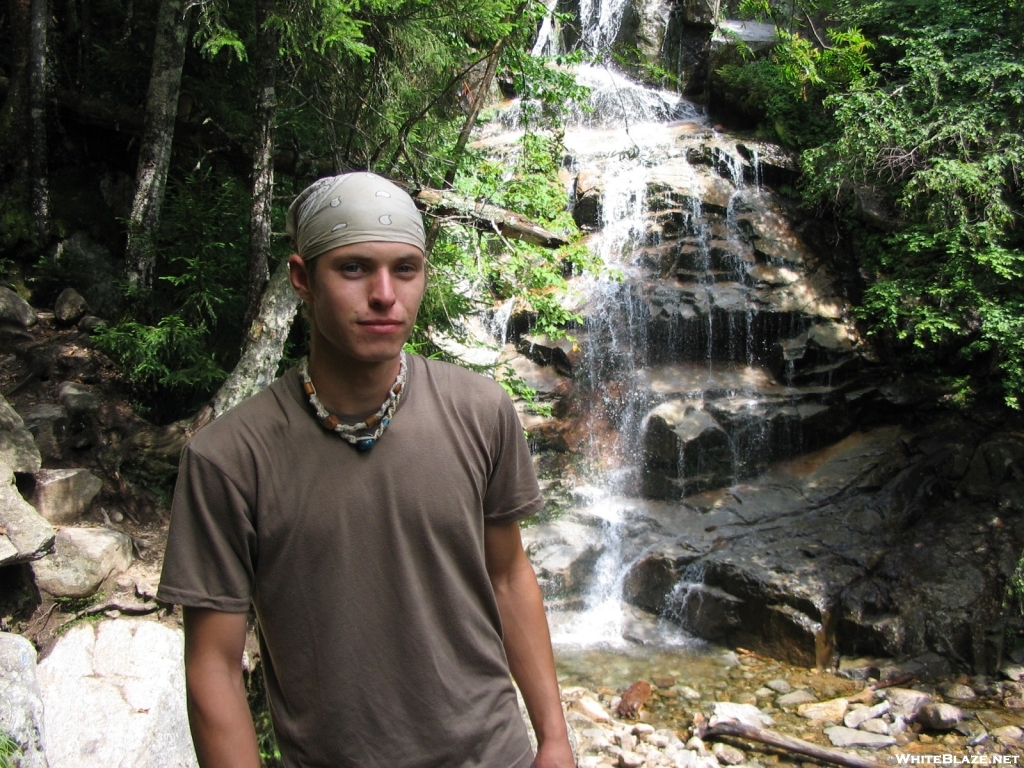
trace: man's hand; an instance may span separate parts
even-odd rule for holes
[[[522,693],[539,744],[535,762],[536,768],[576,768],[567,735],[567,728],[561,705],[549,633],[540,590],[532,567],[523,549],[518,522],[504,525],[490,525],[485,528],[485,552],[486,566],[495,594],[502,622],[505,648],[511,672]]]
[[[242,660],[248,616],[244,613],[226,613],[207,609],[185,608],[185,657],[188,715],[197,757],[202,768],[259,768],[260,762],[254,727],[248,707],[242,672]]]

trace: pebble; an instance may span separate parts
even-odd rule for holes
[[[729,765],[737,765],[744,762],[746,758],[745,752],[735,747],[719,742],[713,745],[712,750],[712,754],[722,763]]]
[[[1019,682],[1023,676],[1024,678],[1024,666],[1020,665],[1008,665],[1001,668],[1000,671],[1005,677],[1015,682]]]
[[[806,690],[799,689],[787,694],[779,696],[776,700],[775,705],[781,707],[790,708],[817,701],[816,697]]]
[[[643,755],[629,751],[624,751],[619,754],[618,765],[622,768],[639,768],[647,762],[647,758]]]
[[[944,731],[951,730],[964,719],[964,712],[956,706],[950,704],[932,702],[923,706],[916,718],[921,725],[929,730]]]
[[[842,722],[849,706],[849,701],[843,697],[831,700],[804,704],[798,707],[797,711],[800,716],[810,720],[824,720],[838,722]]]
[[[888,701],[884,701],[872,707],[866,707],[849,711],[843,719],[843,723],[846,727],[853,728],[858,728],[866,721],[880,717],[889,711],[890,705]]]
[[[966,701],[976,699],[976,694],[972,688],[967,685],[961,684],[955,684],[947,688],[944,695],[948,698],[956,700],[961,700]]]
[[[863,721],[859,726],[860,729],[871,733],[883,735],[891,735],[889,730],[890,725],[880,718],[874,718]]]
[[[780,694],[787,694],[792,691],[792,687],[789,682],[783,679],[774,679],[765,684],[768,689]]]
[[[996,728],[991,731],[991,735],[1002,741],[1019,742],[1024,740],[1024,730],[1017,726],[1010,725]]]
[[[933,701],[932,697],[920,691],[900,688],[890,688],[885,691],[886,700],[890,703],[891,709],[894,715],[903,715],[909,718],[913,717],[928,703]]]
[[[597,722],[611,722],[611,716],[597,700],[588,695],[585,695],[572,701],[572,708],[591,719]]]
[[[632,733],[639,737],[643,737],[647,735],[655,733],[655,729],[652,725],[645,723],[637,723],[632,728]]]
[[[748,704],[725,702],[716,702],[713,706],[713,716],[710,724],[723,720],[735,720],[754,727],[763,727],[770,726],[773,722],[771,718],[760,712],[757,707]]]
[[[825,734],[835,747],[862,747],[876,749],[891,746],[897,742],[890,736],[871,733],[860,730],[848,728],[844,726],[835,726],[825,729]]]
[[[693,688],[688,686],[681,686],[679,689],[679,693],[685,698],[692,701],[695,701],[701,699],[701,694]]]
[[[702,739],[696,736],[692,736],[685,744],[686,749],[695,751],[699,754],[706,754],[706,746]]]

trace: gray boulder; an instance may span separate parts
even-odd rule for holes
[[[102,481],[91,472],[83,468],[66,469],[41,470],[35,474],[36,486],[32,502],[39,514],[52,523],[68,523],[76,521],[88,508],[92,501],[102,488]]]
[[[22,498],[15,484],[14,474],[8,466],[0,462],[0,566],[35,560],[43,556],[52,548],[55,535],[53,528]]]
[[[45,753],[44,726],[44,710],[37,677],[37,653],[31,642],[16,634],[0,633],[0,732],[7,734],[18,746],[21,752],[15,764],[23,768],[49,768]]]
[[[0,395],[0,463],[5,464],[15,472],[33,474],[41,468],[41,455],[21,416],[14,410],[4,398]]]
[[[39,680],[45,711],[45,724],[50,768],[107,768],[111,766],[130,766],[134,768],[192,768],[197,765],[186,716],[183,659],[183,632],[151,621],[122,619],[75,625],[58,640],[50,654],[39,664]]]
[[[100,399],[91,388],[74,382],[66,381],[59,386],[58,397],[61,403],[72,417],[79,418],[86,417],[98,411],[101,405]]]
[[[132,543],[130,537],[120,532],[105,528],[63,528],[56,537],[54,554],[42,558],[32,564],[36,584],[39,589],[57,597],[87,597],[96,593],[105,581],[124,572],[132,563]]]
[[[54,316],[57,323],[67,326],[77,323],[88,311],[89,307],[87,301],[74,289],[69,287],[64,289],[59,295],[54,306]]]
[[[7,323],[27,328],[35,324],[38,318],[36,312],[29,304],[10,288],[0,286],[0,324]]]

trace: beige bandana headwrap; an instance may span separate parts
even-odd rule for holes
[[[356,172],[320,179],[305,189],[290,206],[286,222],[287,232],[294,238],[298,254],[307,262],[335,248],[354,243],[376,241],[408,243],[425,252],[425,235],[421,215],[407,192],[380,176],[365,172]]]

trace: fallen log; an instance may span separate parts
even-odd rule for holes
[[[465,223],[484,231],[498,231],[503,236],[509,239],[515,239],[549,248],[557,248],[568,244],[569,240],[564,236],[551,232],[525,216],[490,204],[477,202],[460,196],[450,191],[426,188],[415,193],[414,198],[418,205],[431,214]]]
[[[821,761],[852,768],[886,768],[885,764],[835,749],[819,746],[806,741],[732,720],[721,720],[709,725],[696,724],[697,735],[701,738],[720,736],[740,737],[767,745],[788,753],[810,757]]]

